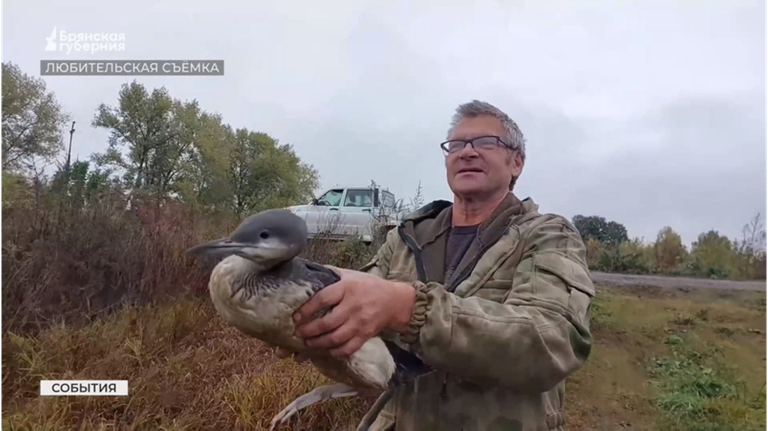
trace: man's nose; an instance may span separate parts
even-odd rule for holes
[[[479,156],[472,144],[465,144],[465,146],[459,152],[459,156],[462,160],[463,159],[475,158]]]

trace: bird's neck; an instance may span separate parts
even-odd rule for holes
[[[239,258],[237,261],[238,268],[240,271],[244,271],[258,273],[265,272],[269,267],[262,262],[261,262],[240,256],[235,256]]]
[[[244,265],[243,269],[253,273],[266,274],[282,275],[286,273],[290,273],[292,267],[293,259],[289,259],[286,261],[275,262],[277,261],[263,261],[247,259],[243,258],[244,262],[243,265]]]

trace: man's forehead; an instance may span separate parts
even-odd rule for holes
[[[495,135],[499,136],[503,135],[505,131],[500,121],[495,117],[487,115],[478,115],[480,116],[462,118],[453,129],[450,134],[450,139],[470,139],[481,136],[488,135]]]

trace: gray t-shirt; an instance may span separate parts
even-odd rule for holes
[[[450,229],[449,236],[447,241],[445,257],[445,280],[449,280],[462,259],[477,235],[478,225],[472,226],[454,226]]]

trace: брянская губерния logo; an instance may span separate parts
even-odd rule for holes
[[[62,52],[68,54],[73,52],[78,53],[117,52],[121,52],[125,51],[125,33],[100,33],[96,32],[86,33],[70,33],[63,30],[59,31],[54,27],[50,35],[45,38],[46,42],[45,49],[46,52]]]

